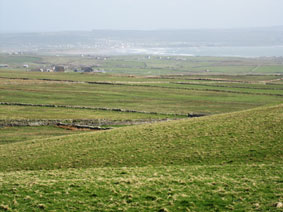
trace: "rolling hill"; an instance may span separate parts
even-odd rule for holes
[[[217,165],[231,163],[242,164],[251,164],[256,162],[267,163],[274,163],[280,161],[282,157],[283,119],[283,104],[277,106],[265,107],[244,111],[191,119],[186,119],[161,123],[128,127],[101,132],[89,133],[74,135],[2,145],[0,151],[0,171],[29,170],[68,168],[113,167],[161,166],[162,165]]]
[[[0,145],[0,210],[9,211],[162,211],[281,211],[282,201],[282,176],[283,104],[275,106],[263,107],[244,111],[191,119],[186,119],[153,124],[128,127],[101,132],[95,132],[13,143]]]

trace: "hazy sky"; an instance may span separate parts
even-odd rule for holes
[[[40,31],[84,30],[101,29],[180,29],[203,28],[224,28],[247,27],[283,25],[283,0],[0,0],[0,31],[5,32]]]

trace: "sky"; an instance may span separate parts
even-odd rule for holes
[[[187,29],[240,28],[268,26],[283,26],[283,0],[0,0],[0,32],[39,32],[100,29],[139,30],[174,29]]]

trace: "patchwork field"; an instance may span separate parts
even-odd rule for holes
[[[228,112],[245,109],[268,104],[276,104],[282,102],[283,90],[246,89],[240,88],[226,88],[196,85],[176,85],[171,83],[168,85],[145,86],[141,85],[136,86],[121,84],[116,85],[110,84],[63,83],[56,81],[47,82],[38,80],[5,79],[0,82],[0,102],[13,102],[37,104],[45,104],[82,106],[97,107],[118,108],[132,110],[152,112],[167,113],[187,114],[192,112],[210,114]]]
[[[104,60],[92,57],[65,56],[59,57],[34,55],[16,56],[0,55],[0,63],[9,64],[9,68],[0,68],[0,211],[158,211],[162,212],[175,211],[282,211],[283,193],[282,181],[283,141],[283,104],[282,63],[281,58],[225,58],[203,57],[156,57],[138,56],[108,57]],[[32,67],[59,65],[69,65],[66,73],[32,72],[22,68],[22,64],[28,64]],[[71,68],[80,65],[96,66],[107,73],[73,73]]]

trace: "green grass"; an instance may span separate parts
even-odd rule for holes
[[[76,83],[47,82],[32,80],[6,80],[0,82],[0,102],[14,102],[40,104],[73,105],[97,107],[118,108],[150,112],[169,113],[181,113],[186,114],[191,112],[212,114],[217,113],[229,112],[251,108],[268,104],[275,104],[283,102],[281,96],[258,95],[237,93],[220,92],[201,90],[189,90],[155,87],[116,85],[95,85]]]
[[[39,127],[4,127],[0,128],[0,145],[5,144],[17,142],[23,142],[29,140],[39,139],[50,138],[54,136],[59,136],[68,135],[76,133],[81,133],[81,131],[76,131],[66,130],[58,127],[50,126],[43,126]]]
[[[22,78],[39,79],[49,79],[62,80],[85,81],[91,81],[89,82],[97,81],[120,82],[126,82],[124,83],[135,82],[151,83],[166,82],[174,82],[186,79],[211,79],[220,80],[238,81],[258,83],[258,82],[271,80],[278,79],[282,78],[282,75],[241,75],[217,74],[219,75],[214,74],[212,75],[208,73],[203,74],[199,75],[196,74],[192,75],[180,75],[177,73],[170,73],[174,75],[154,76],[144,76],[132,75],[114,74],[90,73],[72,73],[74,72],[61,73],[33,72],[20,70],[16,69],[0,69],[0,77]],[[162,72],[162,68],[158,71]],[[204,82],[209,83],[209,80]]]
[[[220,85],[221,86],[225,86],[233,88],[244,88],[251,89],[274,90],[283,90],[283,86],[281,85],[270,84],[250,83],[228,83],[222,82],[224,83],[216,82],[218,83],[213,82],[211,83],[204,83],[212,86],[216,86]]]
[[[49,65],[65,65],[70,67],[91,66],[98,66],[98,69],[107,71],[109,73],[122,74],[148,75],[175,74],[209,74],[204,71],[208,70],[212,74],[221,74],[232,75],[239,74],[244,75],[248,73],[257,74],[282,74],[283,70],[282,61],[277,59],[271,58],[246,58],[216,57],[185,57],[171,56],[169,60],[165,57],[160,58],[153,55],[150,60],[145,58],[147,57],[142,55],[136,56],[112,56],[105,60],[98,60],[93,57],[67,56],[56,57],[54,56],[46,56],[42,55],[38,56],[29,55],[15,56],[11,56],[0,54],[0,62],[9,64],[13,68],[20,69],[19,64],[27,63],[32,67],[42,67],[42,64]]]
[[[148,75],[172,74],[197,73],[203,73],[207,70],[212,74],[245,74],[250,72],[254,74],[259,73],[267,74],[276,73],[282,73],[282,65],[278,61],[268,58],[259,60],[256,58],[242,58],[208,57],[182,57],[172,56],[168,59],[164,58],[160,60],[159,57],[152,56],[149,61],[145,56],[138,56],[134,57],[130,56],[125,56],[123,57],[112,57],[106,61],[97,61],[104,69],[111,73],[122,73],[127,74]],[[258,65],[260,70],[257,70]]]
[[[201,90],[210,91],[229,92],[259,95],[279,95],[283,96],[283,89],[265,89],[269,87],[267,86],[262,86],[262,88],[255,87],[241,86],[234,86],[230,84],[228,85],[223,85],[223,87],[222,88],[222,83],[215,84],[209,83],[211,84],[202,84],[200,83],[196,84],[185,81],[182,82],[166,84],[159,83],[157,84],[150,84],[152,85],[160,87],[169,87],[173,88],[184,89]],[[179,83],[185,83],[183,84],[177,84]]]
[[[23,65],[27,63],[33,63],[40,62],[41,60],[41,58],[37,56],[26,56],[16,55],[12,56],[6,55],[1,54],[0,57],[0,64],[7,64],[16,65]]]
[[[5,173],[0,173],[1,184],[0,199],[0,210],[23,211],[280,211],[274,205],[282,199],[282,166],[258,164],[247,165],[198,166],[175,166],[120,168],[71,169],[66,170],[38,171],[21,171]]]
[[[15,143],[1,145],[0,152],[0,209],[14,211],[146,211],[282,211],[275,205],[282,200],[282,170],[283,105],[281,105],[207,117],[122,128],[104,132],[89,133]]]
[[[0,211],[165,211],[282,211],[282,208],[276,208],[276,203],[283,201],[282,184],[283,168],[283,153],[282,149],[283,133],[283,98],[274,94],[282,94],[281,75],[273,75],[281,72],[280,60],[269,58],[256,59],[203,57],[173,57],[161,60],[153,55],[150,61],[143,56],[132,56],[110,57],[106,62],[92,58],[39,56],[11,57],[0,55],[0,60],[10,65],[11,69],[0,69],[0,102],[12,102],[130,109],[140,111],[154,111],[160,113],[196,113],[219,114],[205,117],[126,127],[122,126],[108,131],[72,131],[50,126],[44,127],[18,127],[0,128]],[[120,120],[172,118],[174,116],[79,109],[0,105],[0,119],[97,119]],[[43,66],[39,63],[74,66],[87,65],[97,65],[116,74],[43,73],[25,72],[20,67],[24,62],[34,66]],[[71,80],[75,81],[123,83],[125,85],[110,85],[45,81],[37,79]],[[187,85],[172,84],[178,82],[195,83]],[[263,75],[246,75],[248,71],[257,74]],[[29,78],[29,80],[11,79],[7,78]],[[140,76],[126,76],[134,73]],[[208,74],[202,71],[209,68]],[[171,74],[163,76],[158,74]]]
[[[192,119],[122,128],[109,131],[70,136],[53,139],[47,139],[1,146],[0,152],[0,171],[7,171],[27,169],[35,170],[40,169],[73,168],[104,167],[121,167],[172,165],[215,165],[231,163],[240,164],[265,163],[276,163],[282,159],[282,139],[283,105],[246,111],[201,118]]]
[[[274,66],[265,66],[259,67],[256,71],[256,72],[261,73],[282,73],[283,71],[283,66],[281,65],[282,66],[276,65],[272,65]]]
[[[0,77],[20,78],[41,79],[48,79],[63,80],[84,81],[91,81],[89,82],[98,81],[120,82],[122,81],[124,82],[133,81],[135,82],[143,81],[145,80],[141,77],[137,77],[137,76],[134,77],[119,75],[102,74],[98,73],[92,74],[82,73],[72,73],[74,72],[66,73],[58,73],[36,72],[30,72],[13,69],[12,70],[0,69]],[[152,79],[151,81],[158,81],[161,79],[155,79],[157,80]]]
[[[95,119],[118,120],[134,120],[138,119],[147,120],[159,119],[172,118],[183,118],[181,116],[154,114],[131,113],[125,112],[112,111],[94,110],[82,109],[60,108],[40,107],[22,106],[0,105],[0,120],[9,120],[13,119],[18,120],[29,119],[38,120],[45,119],[50,120],[73,119]]]

